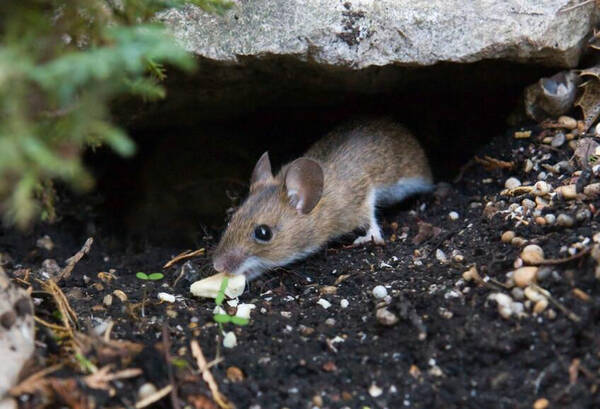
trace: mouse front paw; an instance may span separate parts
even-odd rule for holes
[[[355,239],[353,243],[354,246],[361,246],[366,244],[373,243],[377,245],[385,245],[385,242],[383,238],[380,230],[378,226],[374,227],[376,228],[370,227],[366,234]]]

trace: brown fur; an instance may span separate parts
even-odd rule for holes
[[[302,214],[290,205],[285,185],[286,165],[272,178],[264,178],[267,182],[251,188],[251,194],[233,216],[215,252],[215,257],[222,256],[234,249],[245,256],[255,256],[268,260],[274,265],[281,265],[311,253],[333,238],[351,231],[358,227],[368,226],[372,210],[367,198],[371,189],[395,184],[402,178],[419,177],[431,182],[431,173],[424,153],[416,140],[406,129],[388,120],[377,120],[349,124],[335,130],[313,145],[304,156],[315,160],[321,165],[324,176],[323,194],[315,207],[307,214]],[[253,238],[253,230],[262,223],[272,227],[273,237],[268,243],[257,243]]]

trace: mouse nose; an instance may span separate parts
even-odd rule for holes
[[[241,265],[244,262],[245,258],[242,252],[238,249],[234,249],[226,252],[222,254],[215,256],[213,260],[213,266],[217,272],[222,272],[232,274],[236,272],[236,271]]]

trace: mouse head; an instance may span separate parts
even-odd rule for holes
[[[249,196],[232,217],[213,256],[214,269],[231,274],[245,274],[249,280],[271,268],[287,264],[308,254],[315,250],[314,239],[316,226],[313,225],[314,210],[322,196],[324,180],[323,170],[319,163],[309,158],[299,158],[283,168],[277,176],[273,176],[268,154],[266,151],[258,161],[252,174]]]

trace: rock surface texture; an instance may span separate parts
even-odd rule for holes
[[[2,400],[3,396],[15,383],[24,364],[31,356],[34,350],[34,330],[33,307],[30,296],[23,290],[11,284],[9,279],[0,267],[0,357],[2,357],[2,364],[0,368],[0,403],[3,408],[11,404],[9,400]]]
[[[224,16],[211,15],[193,6],[162,13],[159,18],[170,26],[177,37],[187,49],[208,60],[236,63],[247,57],[257,58],[283,56],[323,65],[354,69],[360,69],[372,66],[398,65],[414,67],[432,65],[439,62],[469,63],[489,59],[502,59],[518,62],[536,63],[557,67],[571,67],[576,65],[595,18],[594,2],[566,0],[348,0],[241,0]]]

